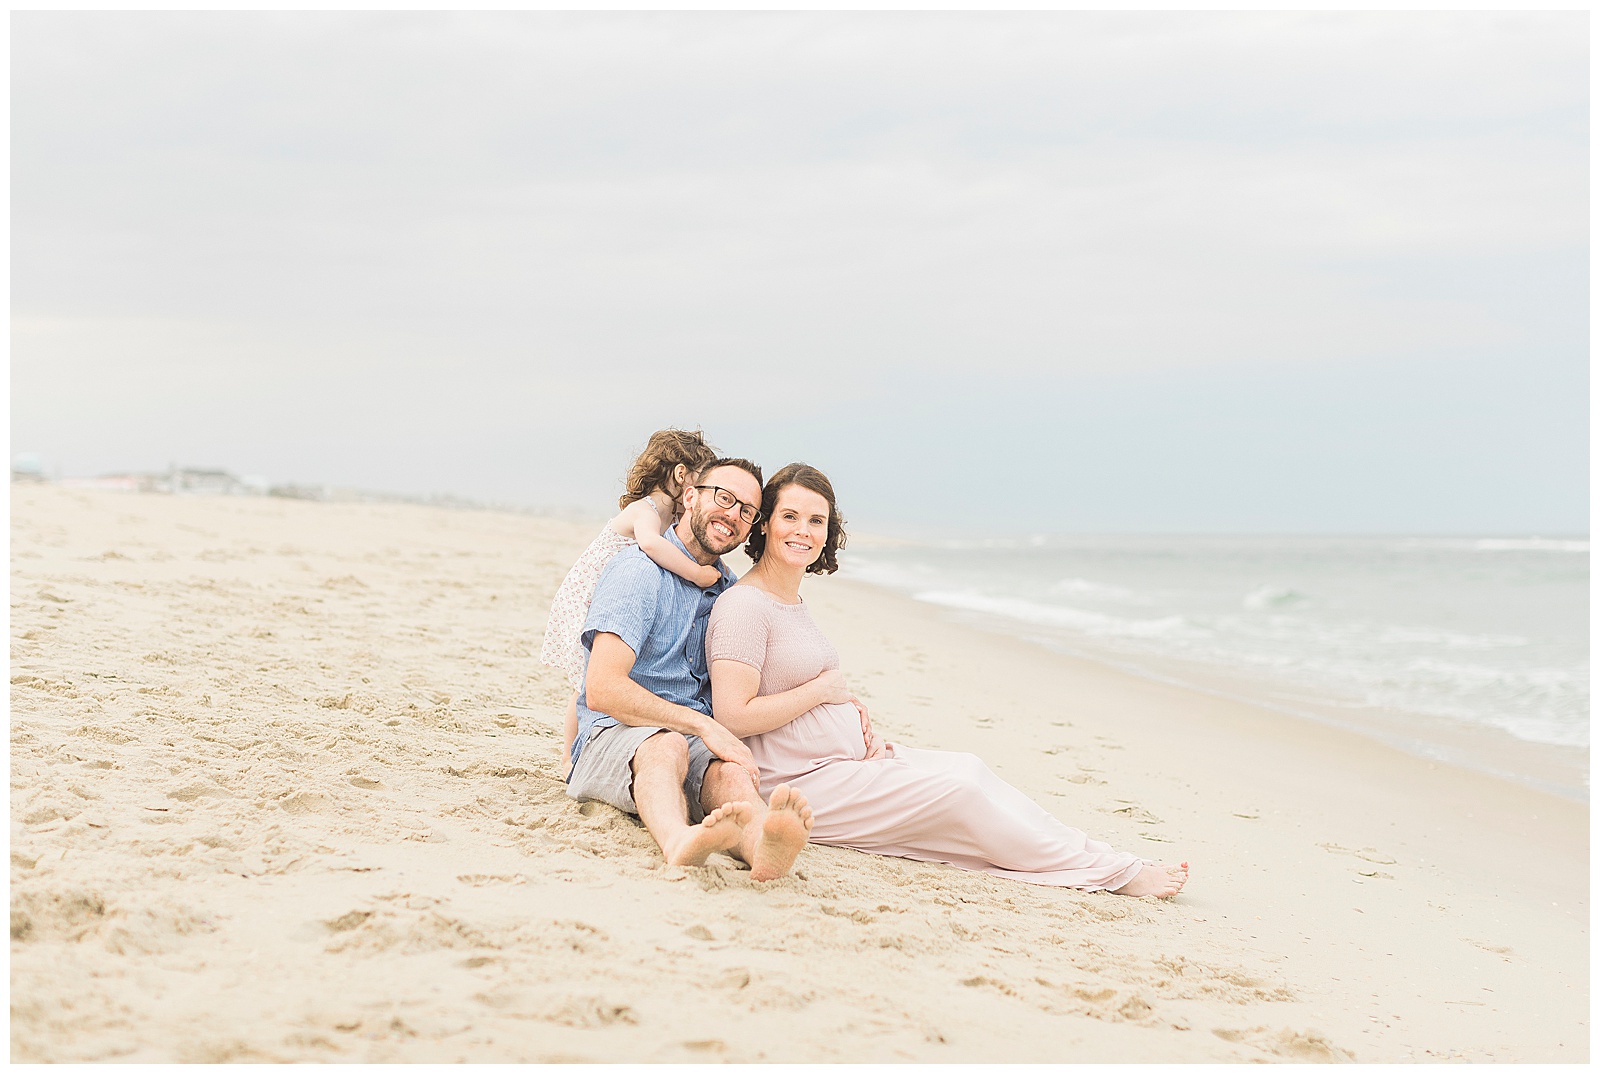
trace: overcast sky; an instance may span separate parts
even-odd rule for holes
[[[381,14],[16,12],[12,16],[12,446],[67,476],[195,464],[290,480],[605,511],[631,454],[660,425],[702,425],[718,447],[774,468],[798,456],[828,470],[857,525],[907,535],[974,531],[1580,533],[1588,531],[1588,26],[1586,13],[874,13]]]

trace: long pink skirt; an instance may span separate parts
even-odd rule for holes
[[[1138,873],[1144,859],[1117,850],[1062,822],[999,777],[973,754],[894,746],[892,756],[874,760],[832,760],[811,771],[786,779],[808,799],[814,813],[813,842],[848,847],[867,852],[946,864],[1036,884],[1092,890],[1116,890]]]

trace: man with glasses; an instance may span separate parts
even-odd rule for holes
[[[614,555],[599,580],[580,639],[589,652],[584,687],[577,704],[579,730],[573,746],[567,793],[574,798],[600,800],[640,817],[672,865],[699,865],[715,851],[728,851],[750,864],[753,880],[768,880],[785,874],[807,840],[813,819],[803,796],[786,785],[775,789],[768,804],[758,795],[759,773],[751,753],[735,735],[712,720],[709,671],[704,651],[706,625],[714,600],[736,579],[718,557],[741,544],[760,517],[761,470],[747,459],[715,459],[684,493],[685,513],[664,535],[699,564],[717,565],[722,579],[703,589],[656,565],[635,546]]]

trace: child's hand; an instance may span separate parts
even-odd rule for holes
[[[722,577],[721,572],[716,567],[707,565],[700,567],[693,580],[698,585],[703,588],[707,588],[717,583]]]

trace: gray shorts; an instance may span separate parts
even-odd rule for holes
[[[648,738],[670,729],[648,726],[609,725],[592,729],[567,780],[567,796],[579,800],[599,800],[636,816],[638,812],[632,793],[633,778],[632,761],[636,752]],[[698,736],[686,736],[689,760],[687,773],[683,785],[690,824],[699,823],[706,815],[701,802],[702,787],[707,770],[715,756]]]

